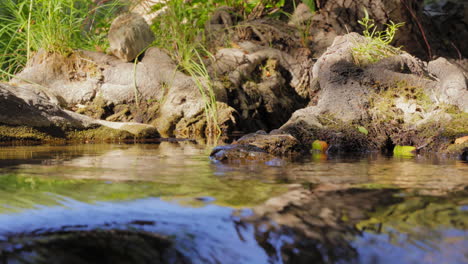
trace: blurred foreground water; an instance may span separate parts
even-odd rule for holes
[[[468,163],[461,161],[421,157],[403,158],[387,157],[376,154],[337,156],[312,155],[299,162],[275,160],[265,163],[220,164],[211,162],[208,157],[210,149],[190,142],[163,142],[159,144],[121,145],[24,146],[0,148],[0,263],[468,263]]]

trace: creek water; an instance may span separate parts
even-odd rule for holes
[[[226,164],[212,162],[209,158],[210,148],[189,142],[163,142],[155,144],[124,144],[0,147],[0,263],[468,263],[468,162],[422,157],[390,157],[374,154],[338,156],[312,155],[299,162],[275,160],[264,163],[248,163]]]

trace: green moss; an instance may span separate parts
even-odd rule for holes
[[[411,83],[405,80],[401,80],[389,84],[375,83],[371,84],[374,88],[374,92],[370,94],[369,101],[369,113],[372,119],[369,125],[375,128],[376,132],[376,137],[385,138],[390,138],[391,142],[396,145],[404,145],[423,146],[428,144],[430,139],[439,134],[438,123],[435,127],[432,123],[445,119],[443,115],[433,116],[434,122],[427,120],[422,120],[428,117],[427,113],[432,113],[437,110],[441,109],[441,106],[432,101],[423,87]],[[396,105],[405,104],[409,107],[411,106],[413,110],[405,112]],[[423,123],[418,124],[418,121],[423,121]],[[445,114],[442,108],[441,114]]]
[[[15,140],[24,141],[22,140],[31,141],[52,141],[58,139],[51,136],[45,132],[40,131],[34,128],[23,126],[14,126],[0,125],[0,141],[4,142],[5,141],[17,141]]]
[[[458,108],[450,107],[447,110],[443,109],[443,113],[448,113],[450,118],[434,120],[419,127],[415,133],[415,139],[416,137],[419,145],[424,146],[423,151],[431,151],[442,152],[451,155],[459,155],[464,152],[466,147],[465,144],[453,144],[456,138],[468,135],[468,113],[461,112]]]
[[[114,129],[103,126],[82,130],[69,130],[57,127],[39,128],[35,128],[24,126],[18,126],[0,125],[0,142],[11,144],[11,142],[18,141],[24,142],[51,143],[57,142],[58,143],[67,141],[74,142],[96,141],[101,142],[127,140],[152,138],[159,137],[158,131],[154,128],[150,126],[141,124],[132,125],[132,124],[124,125],[121,129]]]
[[[156,128],[142,124],[126,124],[121,127],[121,129],[129,132],[135,136],[137,138],[152,138],[159,137],[159,134]]]
[[[68,140],[75,141],[116,141],[130,139],[134,139],[136,136],[131,133],[126,131],[114,129],[102,126],[101,127],[90,129],[77,131],[71,131],[67,132],[66,137]]]
[[[395,156],[409,156],[411,157],[415,155],[416,149],[414,146],[402,146],[398,145],[394,147],[393,154]]]
[[[114,108],[114,114],[111,115],[106,118],[107,121],[113,121],[111,122],[126,120],[126,119],[131,113],[130,109],[128,105],[119,105]]]
[[[447,154],[451,155],[456,156],[460,155],[465,152],[468,152],[468,142],[466,142],[462,144],[451,144],[447,146],[444,152]]]
[[[453,113],[451,114],[452,120],[451,120],[447,123],[445,128],[442,134],[443,136],[452,137],[454,138],[463,136],[468,135],[468,113],[463,112],[459,112],[457,113]]]
[[[396,107],[396,100],[401,99],[405,101],[410,101],[416,104],[416,112],[430,111],[435,105],[425,91],[423,87],[410,84],[410,83],[404,80],[401,81],[397,81],[389,85],[378,83],[372,84],[375,88],[374,93],[371,93],[370,98],[370,111],[373,115],[374,119],[385,122],[392,120],[399,120],[403,118],[403,113],[400,109]]]

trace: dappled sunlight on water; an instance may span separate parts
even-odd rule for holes
[[[14,263],[18,261],[33,263],[52,258],[83,263],[110,261],[114,263],[137,263],[158,258],[168,263],[416,263],[419,259],[425,263],[468,263],[468,164],[462,161],[417,157],[409,159],[389,157],[374,154],[355,156],[309,156],[298,162],[274,160],[263,163],[222,164],[212,162],[208,157],[211,149],[189,142],[163,142],[158,144],[88,145],[0,147],[0,256]],[[93,250],[97,256],[83,259],[79,255]]]

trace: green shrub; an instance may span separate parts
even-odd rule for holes
[[[400,49],[390,45],[399,27],[403,27],[404,23],[399,23],[395,24],[392,20],[390,24],[386,24],[386,30],[378,31],[373,19],[370,19],[367,10],[364,9],[365,17],[358,21],[364,28],[363,34],[365,38],[364,42],[356,43],[352,50],[353,57],[356,64],[363,66],[377,62],[384,58],[402,53]]]

